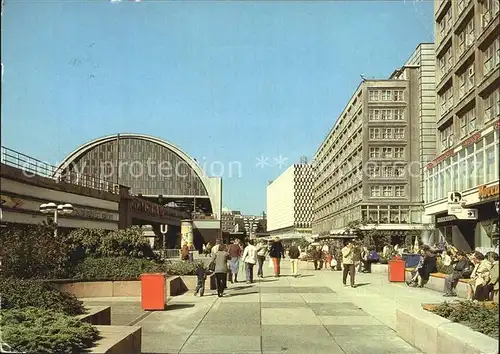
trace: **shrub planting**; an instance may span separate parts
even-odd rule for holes
[[[141,274],[146,273],[167,273],[167,275],[192,275],[196,274],[197,262],[178,261],[163,263],[145,259],[125,257],[106,257],[102,258],[86,258],[74,268],[75,275],[75,279],[92,281],[107,280],[134,280],[139,279]]]
[[[40,353],[80,353],[92,346],[94,342],[99,337],[97,329],[91,325],[83,322],[77,318],[49,310],[31,307],[21,309],[2,310],[2,315],[0,318],[0,327],[2,330],[2,341],[10,346],[13,352]]]
[[[71,315],[75,315],[84,313],[84,304],[71,294],[61,291],[51,284],[40,280],[27,280],[8,278],[0,278],[0,293],[2,297],[2,309],[17,309],[31,306]]]
[[[498,339],[499,325],[499,309],[498,304],[493,304],[477,303],[465,301],[451,303],[445,302],[436,307],[432,312],[451,321],[463,324],[476,331],[497,339]]]

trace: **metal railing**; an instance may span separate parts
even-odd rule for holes
[[[3,164],[22,170],[24,175],[27,177],[39,176],[52,179],[58,183],[61,182],[90,188],[98,190],[119,194],[119,185],[110,181],[102,180],[96,177],[79,173],[72,171],[63,170],[56,166],[47,163],[24,154],[3,146],[1,146],[0,161]]]

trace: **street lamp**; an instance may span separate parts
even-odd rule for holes
[[[53,223],[55,224],[54,237],[57,237],[58,217],[60,215],[68,215],[74,212],[74,207],[70,204],[60,204],[58,205],[52,202],[50,202],[48,203],[41,204],[39,208],[41,213],[46,214],[53,214],[54,216]]]

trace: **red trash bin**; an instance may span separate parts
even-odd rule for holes
[[[148,274],[141,274],[141,302],[143,310],[164,310],[167,301],[165,289],[166,279],[166,273],[150,273]]]
[[[400,259],[392,259],[388,261],[388,278],[389,282],[405,282],[405,276],[406,262],[403,260],[399,258]]]

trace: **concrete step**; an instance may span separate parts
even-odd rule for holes
[[[76,316],[84,322],[89,323],[93,325],[111,325],[111,306],[85,306],[86,313],[81,315]]]
[[[95,346],[88,351],[88,353],[99,354],[141,354],[142,336],[142,330],[140,326],[96,326],[100,333],[101,338],[97,341]]]

